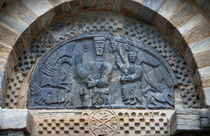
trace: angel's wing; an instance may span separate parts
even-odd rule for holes
[[[166,85],[167,88],[170,89],[173,87],[174,83],[172,78],[169,72],[165,66],[157,59],[150,55],[142,52],[140,55],[140,59],[139,63],[142,67],[144,77],[147,83],[157,91],[160,92],[164,91],[163,90],[160,86],[162,84]]]
[[[41,94],[39,93],[43,90],[39,87],[40,86],[35,83],[37,82],[34,82],[30,84],[30,87],[31,95],[36,95]]]

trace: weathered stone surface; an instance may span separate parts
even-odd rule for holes
[[[39,20],[40,18],[40,23],[41,27],[45,28],[45,27],[49,25],[53,19],[53,18],[55,15],[55,11],[56,10],[52,9],[50,10],[43,15],[41,16],[40,16]]]
[[[204,87],[210,87],[210,77],[205,77],[207,78],[201,78],[203,88]]]
[[[49,0],[51,4],[55,7],[61,4],[63,2],[59,0]]]
[[[26,128],[27,124],[27,120],[28,110],[26,109],[2,109],[1,112],[1,126],[0,128],[3,129],[22,129]]]
[[[158,13],[164,17],[164,18],[169,19],[172,15],[177,9],[178,8],[179,8],[182,3],[183,5],[183,1],[185,0],[168,0],[168,1],[164,3],[164,4],[158,12]]]
[[[194,29],[203,23],[207,21],[206,20],[202,15],[199,14],[195,16],[187,22],[182,26],[178,28],[179,32],[183,35],[186,35],[190,31]]]
[[[156,24],[163,34],[164,33],[167,37],[171,38],[174,31],[175,31],[175,27],[169,22],[168,23],[168,19],[167,21],[163,16],[157,15],[156,19],[156,23],[153,24]]]
[[[158,11],[162,6],[165,2],[167,0],[144,0],[143,5],[153,10],[154,11]]]
[[[0,134],[0,136],[26,136],[22,130],[4,130],[6,131],[1,131]]]
[[[17,31],[18,33],[22,33],[28,26],[29,25],[25,22],[24,22],[21,20],[13,16],[5,10],[4,10],[0,12],[0,21],[7,25],[11,28]]]
[[[19,35],[15,33],[1,25],[0,26],[0,42],[9,46],[13,46],[15,43],[19,36]]]
[[[25,48],[22,38],[20,37],[17,41],[13,49],[17,57],[20,57],[25,49]]]
[[[174,38],[171,39],[174,44],[178,50],[181,55],[185,56],[185,55],[187,51],[188,46],[182,36],[179,32],[178,30],[175,30],[172,37]]]
[[[122,35],[116,35],[112,33],[88,33],[86,34],[82,34],[66,41],[64,44],[58,44],[53,48],[40,60],[35,69],[32,76],[30,86],[27,104],[28,108],[98,108],[102,107],[115,108],[123,107],[130,108],[173,108],[173,88],[176,83],[175,76],[167,63],[150,48],[145,46]]]
[[[184,34],[184,38],[189,45],[203,40],[209,37],[210,35],[210,31],[209,27],[210,29],[210,24],[206,22],[204,23],[198,27],[191,31],[185,35]]]
[[[201,76],[201,78],[205,78],[210,77],[210,66],[209,66],[202,68],[198,69],[199,72]]]
[[[198,14],[198,10],[197,9],[190,0],[189,2],[184,3],[185,5],[181,7],[178,11],[174,12],[173,16],[171,16],[170,20],[172,23],[174,25],[178,27],[182,26],[184,24],[190,20],[188,19],[190,19],[197,14]]]
[[[210,50],[210,45],[209,47],[210,43],[210,38],[206,38],[208,39],[205,39],[196,43],[195,43],[191,45],[190,44],[190,48],[193,54],[201,53],[206,51]]]
[[[208,88],[203,88],[205,100],[205,104],[210,107],[210,87],[206,87]]]
[[[135,14],[139,15],[139,12],[140,4],[136,2],[128,0],[124,0],[123,2],[123,6],[125,9],[130,11],[134,13]]]
[[[80,5],[79,0],[73,0],[75,1],[71,1],[69,2],[70,8],[71,13],[75,14],[79,12],[80,10]]]
[[[96,0],[82,0],[83,9],[86,9],[84,10],[88,9],[92,9],[96,4]]]
[[[210,131],[209,129],[210,127],[210,113],[209,109],[201,109],[200,112],[200,116],[201,128],[206,129],[209,131]]]
[[[180,110],[176,110],[176,112],[172,115],[171,122],[172,122],[171,125],[171,135],[176,135],[177,133],[184,132],[199,131],[200,129],[200,110],[194,109],[178,109]]]
[[[49,0],[34,1],[36,0],[21,0],[24,4],[34,12],[37,16],[41,16],[42,15],[50,9],[52,8],[52,7],[48,1]]]
[[[144,18],[145,20],[149,22],[153,22],[155,18],[156,13],[147,7],[145,6],[141,6],[140,11],[140,17]]]
[[[111,7],[115,10],[120,11],[122,6],[121,7],[122,1],[123,0],[112,0],[113,2],[113,7]]]
[[[49,111],[45,110],[41,111],[37,111],[35,110],[29,112],[33,118],[32,135],[46,135],[44,136],[53,135],[71,135],[94,136],[98,136],[102,135],[107,136],[122,136],[127,135],[125,136],[144,135],[154,135],[158,136],[169,135],[170,133],[169,127],[170,123],[170,118],[174,111],[172,110],[164,111],[166,110],[140,110],[136,111],[132,110],[116,109],[103,109],[99,110],[53,110]]]
[[[204,4],[203,3],[203,8],[206,13],[208,16],[209,17],[210,17],[210,13],[209,15],[210,11],[210,1],[208,0],[206,0]]]
[[[14,0],[9,4],[8,8],[11,12],[18,16],[27,23],[30,24],[34,21],[36,20],[34,19],[38,18],[29,10],[20,2],[16,0]]]
[[[199,54],[194,54],[194,56],[196,63],[198,67],[198,68],[207,67],[205,66],[210,66],[210,60],[206,58],[210,58],[210,50],[208,50],[204,52]]]

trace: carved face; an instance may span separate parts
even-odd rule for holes
[[[104,52],[105,42],[103,41],[95,41],[95,47],[96,55],[98,56],[102,56]]]
[[[136,59],[136,53],[134,52],[130,52],[128,55],[128,59],[130,63],[135,63]]]

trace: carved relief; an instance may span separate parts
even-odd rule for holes
[[[143,45],[126,37],[109,33],[98,33],[94,32],[80,35],[58,44],[42,57],[35,69],[33,73],[30,85],[27,104],[28,108],[85,108],[116,107],[114,108],[123,107],[148,108],[173,108],[173,89],[176,84],[175,76],[165,61],[150,48]]]
[[[118,127],[118,119],[114,112],[105,110],[99,110],[101,111],[97,111],[91,115],[89,119],[90,125],[90,129],[94,135],[99,136],[101,135],[106,136],[110,136],[114,135],[117,131]]]
[[[61,110],[39,111],[31,111],[33,118],[32,126],[33,130],[32,131],[32,135],[46,136],[57,135],[62,135],[85,136],[138,136],[143,135],[143,136],[147,135],[149,136],[153,135],[157,136],[170,135],[170,123],[171,115],[175,112],[172,110],[130,110],[128,109],[124,110],[120,109],[106,110],[77,110]]]

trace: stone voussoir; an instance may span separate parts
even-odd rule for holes
[[[25,129],[27,127],[27,123],[28,111],[27,109],[1,109],[1,124],[0,128],[3,129]]]

